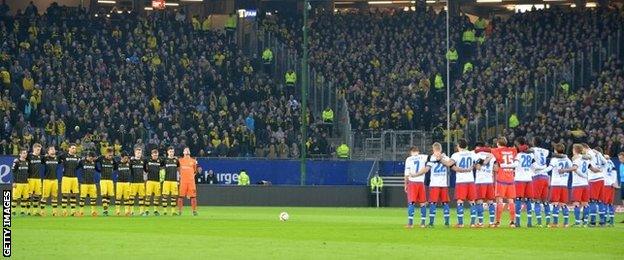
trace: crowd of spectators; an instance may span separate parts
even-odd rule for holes
[[[573,143],[585,142],[594,147],[600,147],[607,153],[613,156],[624,151],[624,99],[624,80],[623,65],[621,61],[616,59],[610,59],[594,82],[587,86],[566,94],[554,96],[547,100],[548,105],[542,108],[535,117],[512,130],[507,130],[507,135],[511,137],[520,136],[530,137],[535,136],[545,137],[545,144],[564,143],[570,154]]]
[[[597,49],[611,37],[616,39],[624,21],[623,11],[613,8],[580,9],[555,7],[547,9],[514,14],[507,18],[495,17],[480,25],[463,14],[450,21],[451,48],[458,50],[458,59],[451,63],[451,129],[461,131],[480,119],[482,123],[486,114],[518,114],[522,127],[506,130],[517,134],[539,134],[550,140],[564,138],[566,143],[578,139],[560,135],[578,128],[584,129],[588,141],[595,145],[607,145],[619,138],[608,135],[618,133],[614,130],[596,129],[601,125],[571,118],[570,123],[551,125],[566,118],[565,113],[557,115],[549,108],[553,105],[550,99],[541,93],[535,93],[534,89],[550,88],[553,81],[570,82],[574,79],[568,62],[583,53],[590,53],[590,49]],[[360,11],[317,13],[311,18],[310,51],[312,69],[341,87],[347,98],[353,130],[414,129],[427,130],[446,127],[445,90],[446,80],[446,15],[444,11],[435,12],[432,8],[419,7],[414,12],[395,9],[375,9]],[[286,39],[297,38],[287,29],[294,19],[278,19],[273,17],[269,27]],[[506,98],[512,102],[517,97],[532,110],[525,109],[521,115],[511,106],[504,106]],[[597,82],[591,85],[577,85],[573,96],[585,96],[590,90],[596,91]],[[604,102],[584,107],[592,113],[605,110]],[[611,63],[603,73],[612,74],[617,67]],[[476,40],[465,39],[467,30],[476,34]],[[546,120],[543,115],[560,116],[559,120]],[[536,130],[539,124],[548,124],[541,130]],[[533,123],[535,118],[543,118],[541,123]],[[548,131],[544,129],[561,129],[566,131]],[[507,118],[502,118],[501,123],[506,125]],[[525,131],[532,124],[533,131]],[[605,111],[611,115],[618,111]],[[589,77],[597,77],[596,72]]]
[[[260,62],[243,55],[232,39],[225,36],[222,31],[193,25],[192,19],[180,11],[155,12],[142,17],[130,12],[90,13],[83,9],[62,7],[53,3],[42,16],[32,7],[8,16],[8,7],[4,5],[0,27],[0,73],[3,85],[0,100],[3,127],[0,133],[0,154],[17,154],[18,146],[29,146],[36,142],[66,149],[70,143],[76,143],[81,151],[91,150],[104,151],[106,147],[113,147],[117,154],[139,145],[147,149],[190,146],[192,153],[199,156],[228,157],[246,156],[276,158],[297,158],[299,154],[300,101],[296,96],[285,94],[282,85],[259,69]],[[317,126],[311,125],[309,149],[322,154],[330,148]]]
[[[0,72],[3,88],[0,94],[0,110],[3,122],[0,138],[0,153],[15,154],[19,146],[38,142],[66,149],[70,142],[78,144],[80,150],[114,148],[118,154],[137,145],[154,148],[190,146],[193,153],[201,156],[295,158],[299,156],[300,101],[298,95],[286,93],[280,77],[263,73],[261,61],[245,56],[232,39],[220,31],[193,20],[181,11],[154,12],[144,16],[123,12],[97,15],[78,8],[66,8],[53,4],[40,16],[34,4],[12,16],[7,5],[0,7]],[[446,124],[445,91],[446,59],[454,55],[446,53],[446,13],[421,6],[412,11],[385,9],[350,12],[316,12],[311,16],[310,63],[316,82],[332,81],[347,99],[352,129],[357,131],[391,129],[429,130]],[[564,71],[557,80],[568,81],[572,76],[562,68],[567,61],[621,32],[624,16],[622,10],[608,9],[552,8],[511,15],[508,19],[495,18],[478,25],[463,14],[450,20],[451,48],[459,53],[451,65],[451,128],[461,129],[492,112],[497,113],[510,108],[502,106],[507,98],[521,96],[523,103],[532,103],[538,94],[533,92],[535,85],[543,85],[545,76]],[[621,92],[622,80],[621,59],[611,56],[603,70],[593,75],[589,85],[581,85],[551,97],[541,97],[535,111],[521,115],[519,126],[505,130],[508,135],[540,135],[550,143],[584,141],[615,151],[623,150],[622,117]],[[301,45],[301,19],[294,17],[271,15],[261,21],[263,31],[275,33],[281,41],[295,49]],[[307,146],[311,154],[328,154],[332,149],[325,132],[313,122],[319,117],[307,115],[311,124]],[[474,32],[478,40],[466,38],[466,32]]]

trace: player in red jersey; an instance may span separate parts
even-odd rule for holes
[[[504,209],[504,200],[506,200],[510,214],[510,227],[515,227],[514,218],[515,220],[515,209],[514,200],[516,196],[514,181],[514,171],[515,165],[514,161],[517,154],[517,149],[514,147],[507,147],[507,140],[504,136],[497,139],[497,148],[493,148],[491,152],[496,160],[495,169],[495,176],[496,184],[495,189],[497,205],[496,206],[496,220],[495,227],[499,226],[500,224],[501,215]]]

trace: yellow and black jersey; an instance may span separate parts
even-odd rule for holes
[[[134,183],[143,183],[144,181],[144,164],[142,159],[134,158],[133,157],[130,161],[131,178],[131,182]]]
[[[150,181],[160,181],[160,171],[164,166],[164,161],[159,158],[155,159],[150,158],[144,162],[144,169],[146,173],[147,171],[147,180]]]
[[[43,168],[43,164],[42,157],[41,155],[28,154],[27,160],[29,163],[28,178],[39,179],[41,178],[41,172]]]
[[[59,158],[56,156],[49,156],[49,155],[44,157],[43,162],[45,166],[44,171],[44,179],[52,180],[56,180],[57,178],[57,171],[59,162]]]
[[[100,157],[97,162],[98,168],[99,173],[100,172],[101,176],[101,180],[111,180],[113,179],[113,175],[114,167],[115,162],[113,158],[108,159],[105,157]]]
[[[82,164],[82,184],[95,184],[96,168],[96,161],[91,162],[87,160],[85,160]]]
[[[13,168],[13,183],[21,183],[23,184],[28,183],[29,167],[29,163],[27,159],[23,161],[19,159],[15,159],[13,165],[12,170]]]
[[[165,181],[177,181],[177,177],[178,169],[180,165],[178,160],[175,156],[174,158],[167,158],[164,160],[165,166]]]
[[[117,182],[131,182],[132,178],[130,162],[129,161],[127,162],[120,162],[115,165],[115,169],[117,172]]]
[[[81,158],[80,158],[76,155],[67,154],[67,155],[61,157],[61,163],[63,167],[63,176],[66,177],[77,177],[77,170],[80,166]]]

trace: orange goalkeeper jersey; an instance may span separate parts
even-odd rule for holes
[[[197,160],[194,159],[190,157],[187,158],[185,157],[179,159],[180,169],[180,183],[195,183],[195,174],[197,170]]]
[[[496,182],[504,184],[514,184],[514,161],[518,150],[514,147],[503,147],[501,148],[493,148],[492,152],[499,166],[498,170],[496,174]]]

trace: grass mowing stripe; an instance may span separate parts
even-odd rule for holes
[[[241,207],[201,207],[199,216],[194,217],[187,213],[183,216],[137,217],[17,217],[13,217],[13,259],[35,259],[118,258],[123,257],[161,259],[179,258],[183,259],[210,256],[232,259],[249,258],[253,259],[266,258],[336,259],[407,258],[432,256],[450,258],[462,258],[468,255],[472,258],[504,257],[511,259],[518,259],[533,255],[542,258],[555,259],[589,257],[605,259],[619,259],[624,253],[618,239],[624,236],[624,225],[617,225],[613,228],[585,228],[553,229],[539,228],[459,229],[443,227],[441,212],[436,216],[436,228],[407,230],[402,227],[406,220],[405,209],[395,208],[378,209],[370,208],[295,208]],[[292,220],[285,222],[277,221],[280,211],[288,211]],[[457,222],[452,210],[451,223]],[[624,216],[618,215],[620,221]]]

